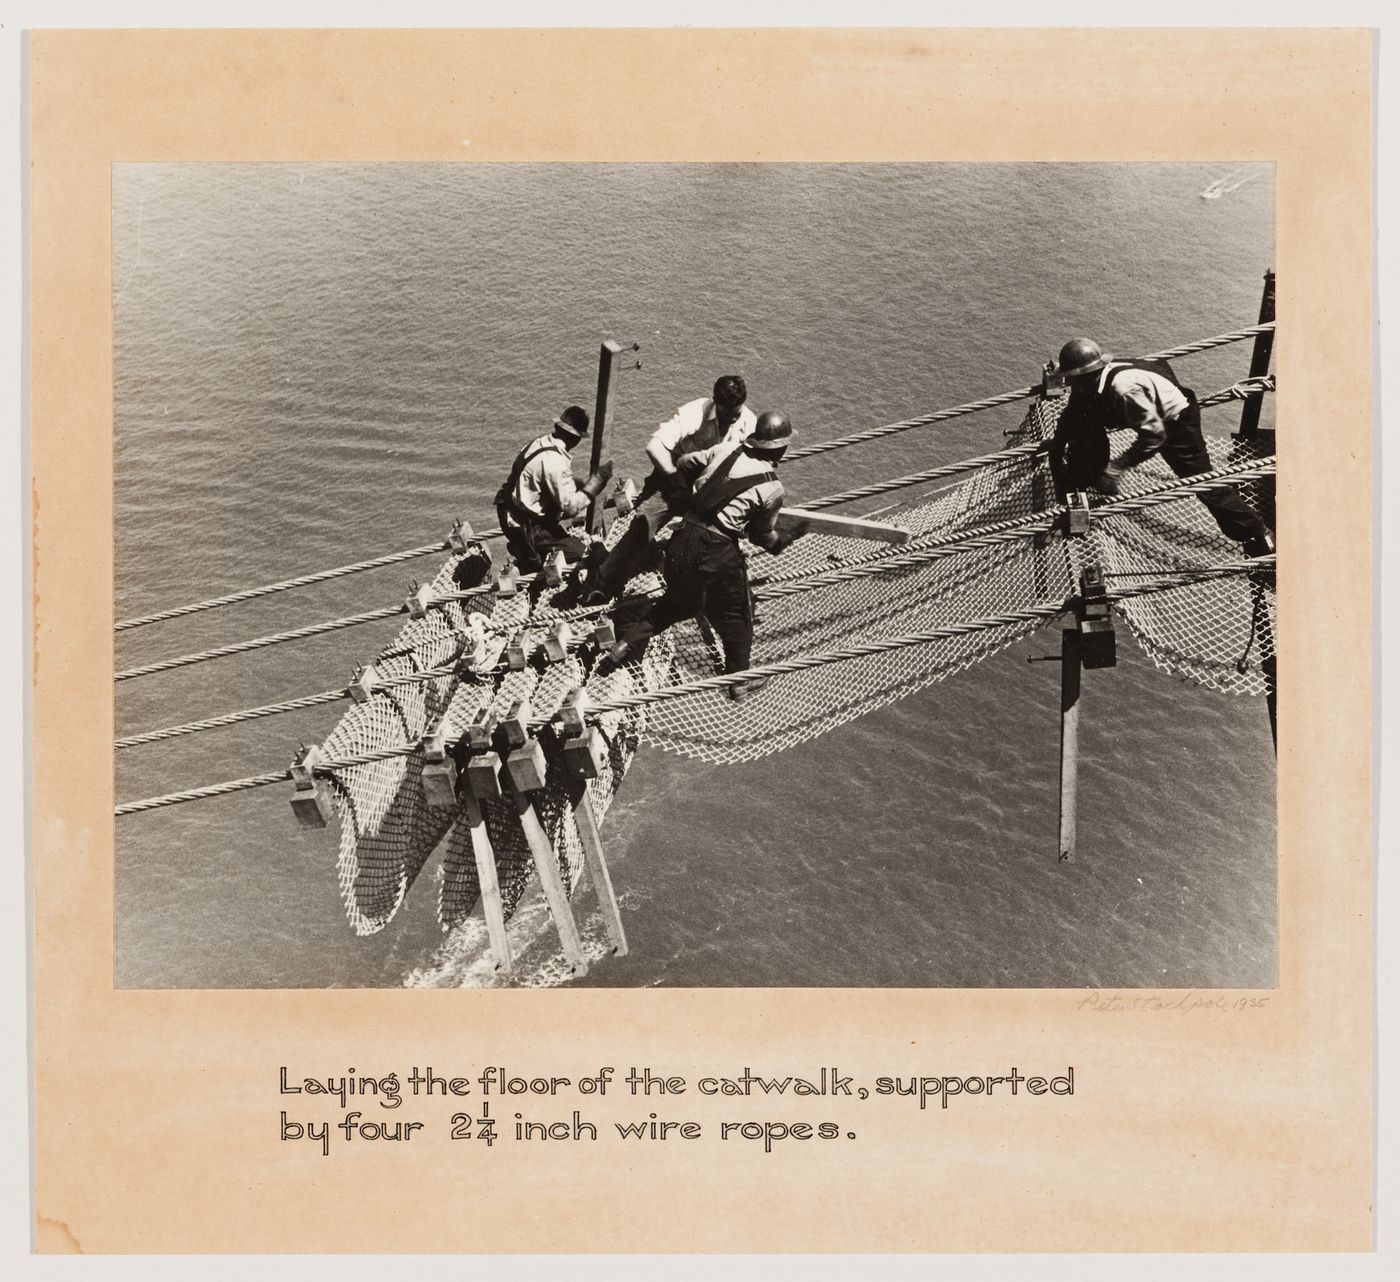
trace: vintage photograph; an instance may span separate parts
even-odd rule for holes
[[[1274,450],[1274,168],[1267,163],[570,164],[566,163],[119,163],[112,166],[116,717],[115,986],[128,989],[473,987],[1273,989],[1277,982]]]

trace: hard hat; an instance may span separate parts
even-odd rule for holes
[[[781,450],[787,446],[795,435],[790,419],[784,413],[769,410],[758,417],[752,434],[746,443],[755,450],[762,452]]]
[[[1112,359],[1112,355],[1104,353],[1095,341],[1085,338],[1074,338],[1067,342],[1060,350],[1056,373],[1067,378],[1094,373],[1102,369]]]
[[[580,438],[588,434],[589,427],[589,415],[581,406],[571,405],[564,410],[554,422],[553,426]]]

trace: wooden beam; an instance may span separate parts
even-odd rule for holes
[[[554,849],[542,825],[529,795],[516,789],[513,796],[517,811],[551,914],[554,919],[564,954],[577,975],[586,975],[588,968],[581,941],[562,879]]]
[[[1082,662],[1080,633],[1076,627],[1062,630],[1062,679],[1060,759],[1059,862],[1068,861],[1075,853],[1077,841],[1077,800],[1079,708]]]
[[[590,473],[596,473],[603,462],[611,457],[608,436],[616,388],[615,374],[624,347],[612,339],[606,339],[600,349],[595,408],[593,424]],[[587,516],[587,529],[590,534],[602,534],[604,504],[598,495],[590,501]]]
[[[586,781],[577,779],[570,782],[569,794],[584,854],[588,874],[593,884],[603,919],[616,954],[626,956],[628,949],[625,932],[602,845],[600,833],[589,801]]]
[[[811,533],[854,539],[878,541],[894,545],[901,545],[910,541],[912,534],[889,524],[806,509],[784,507],[779,514],[776,525],[779,532],[786,532],[800,523],[806,523]]]
[[[470,838],[478,876],[481,902],[493,953],[497,959],[498,969],[508,973],[512,970],[513,960],[505,923],[494,852],[485,824],[480,802],[468,787],[463,787],[461,799],[469,827]]]

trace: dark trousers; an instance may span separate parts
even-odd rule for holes
[[[1166,423],[1166,440],[1161,451],[1163,459],[1178,477],[1186,479],[1212,470],[1212,465],[1200,427],[1200,413],[1192,396],[1190,407],[1177,419]],[[1241,543],[1265,537],[1269,529],[1259,514],[1248,505],[1233,486],[1223,485],[1199,496],[1201,503],[1208,509],[1222,533],[1229,538]]]
[[[751,666],[753,623],[746,563],[736,539],[689,518],[672,537],[664,562],[665,593],[640,620],[625,627],[623,637],[636,651],[652,637],[681,620],[703,614],[723,645],[726,672],[738,672]]]
[[[568,562],[577,562],[582,558],[587,546],[584,541],[567,533],[562,527],[550,522],[531,522],[519,523],[507,518],[507,514],[498,508],[498,515],[505,538],[507,551],[520,573],[534,573],[542,568],[544,560],[557,550],[561,551]]]
[[[612,597],[620,596],[631,577],[656,567],[654,541],[657,532],[665,525],[683,514],[683,507],[662,493],[658,472],[654,471],[645,481],[636,501],[636,514],[632,522],[602,563],[593,583],[594,587]]]
[[[1050,452],[1051,469],[1061,493],[1093,487],[1110,459],[1107,433],[1096,424],[1080,420],[1064,419],[1065,431],[1057,430]],[[1213,470],[1200,425],[1200,413],[1194,394],[1188,393],[1188,407],[1180,416],[1165,423],[1166,438],[1160,455],[1177,477],[1185,479]],[[1198,497],[1225,536],[1242,543],[1268,534],[1268,527],[1258,513],[1247,504],[1232,485],[1225,484]]]

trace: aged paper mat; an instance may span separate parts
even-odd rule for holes
[[[37,1242],[44,1252],[1356,1250],[1370,1243],[1370,843],[1371,37],[1350,31],[498,31],[482,32],[37,33],[32,40]],[[1280,984],[1236,1013],[1086,1010],[1077,991],[973,991],[118,992],[113,987],[112,562],[111,164],[124,161],[460,160],[469,134],[472,160],[1266,160],[1277,164],[1281,489]],[[914,1111],[825,1101],[825,1112],[861,1138],[846,1144],[546,1146],[446,1143],[447,1101],[382,1116],[433,1121],[436,1138],[411,1145],[344,1144],[332,1157],[278,1141],[278,1073],[487,1064],[579,1080],[605,1066],[654,1065],[693,1081],[753,1062],[832,1065],[863,1080],[917,1069],[921,1054],[972,1072],[1075,1072],[1075,1091],[1032,1108]],[[615,1089],[587,1105],[600,1127],[646,1114]],[[717,1129],[725,1101],[690,1092],[682,1115]],[[1097,122],[1066,147],[1065,119]]]

